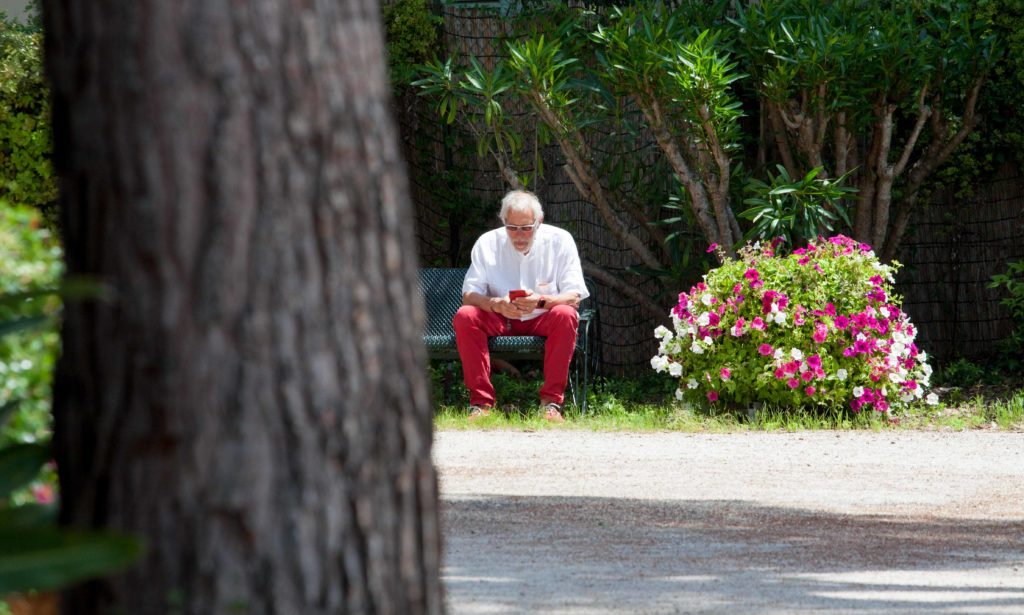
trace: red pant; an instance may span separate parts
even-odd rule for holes
[[[485,311],[474,306],[461,306],[453,320],[456,342],[463,367],[464,381],[469,391],[471,405],[492,407],[495,402],[495,391],[490,378],[491,365],[488,343],[488,337],[515,335],[533,335],[546,337],[544,359],[544,383],[540,391],[541,403],[555,402],[562,404],[575,344],[579,317],[576,308],[559,304],[536,318],[525,321],[508,319],[497,313]]]

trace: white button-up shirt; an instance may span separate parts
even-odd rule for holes
[[[504,227],[485,232],[476,242],[471,253],[471,265],[468,270],[462,288],[463,294],[472,292],[491,297],[505,297],[513,289],[531,290],[537,294],[549,296],[571,291],[579,293],[580,301],[590,296],[584,282],[581,264],[576,245],[570,233],[562,229],[542,223],[535,232],[535,238],[528,253],[524,254],[516,250]],[[528,320],[543,314],[546,309],[537,309],[521,318]]]

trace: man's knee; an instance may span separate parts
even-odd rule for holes
[[[475,306],[462,305],[458,310],[453,318],[453,328],[456,332],[474,327],[479,327],[483,310]]]
[[[578,311],[573,307],[566,305],[557,305],[550,309],[549,316],[557,326],[570,330],[575,332],[578,327],[579,317]]]

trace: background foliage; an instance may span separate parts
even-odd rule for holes
[[[47,225],[55,227],[56,218],[53,212],[57,194],[57,187],[51,164],[52,138],[49,107],[49,91],[43,75],[42,50],[43,36],[35,19],[25,25],[0,16],[0,198],[12,203],[34,206],[47,213]]]

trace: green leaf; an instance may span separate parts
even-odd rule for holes
[[[79,532],[52,527],[0,527],[0,597],[16,592],[53,590],[87,579],[112,573],[124,568],[137,559],[142,551],[141,543],[134,538],[115,533]]]
[[[19,444],[0,449],[0,498],[8,497],[11,493],[32,481],[38,475],[40,468],[52,458],[49,446],[42,444]]]
[[[57,504],[24,504],[8,508],[0,508],[0,528],[8,528],[12,526],[35,526],[54,525],[57,521]]]
[[[0,322],[0,337],[31,329],[39,326],[47,321],[47,317],[43,316],[33,316],[31,317],[26,317]]]
[[[22,400],[10,400],[1,405],[0,406],[0,427],[2,427],[14,412],[20,404]]]

